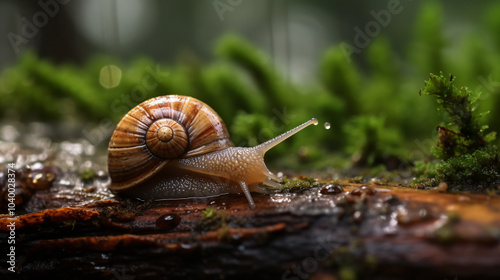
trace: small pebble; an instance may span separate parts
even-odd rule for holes
[[[361,186],[361,187],[355,189],[350,193],[353,195],[359,196],[363,194],[364,192],[367,195],[372,195],[376,194],[377,191],[374,189],[370,187],[365,186]]]
[[[416,209],[414,208],[400,207],[397,212],[397,220],[399,224],[404,225],[408,225],[412,224],[426,221],[433,218],[433,215],[425,208]]]
[[[443,182],[440,182],[438,186],[433,188],[431,188],[431,192],[432,191],[443,193],[447,191],[448,187],[447,183],[442,181]]]

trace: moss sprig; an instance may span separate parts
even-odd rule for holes
[[[486,132],[488,126],[482,123],[482,119],[486,113],[479,114],[476,110],[481,92],[472,92],[466,87],[457,88],[454,84],[455,78],[452,74],[447,78],[441,73],[437,75],[431,74],[429,80],[425,82],[425,88],[420,91],[420,95],[431,95],[435,97],[439,106],[437,110],[444,111],[450,120],[449,127],[438,126],[439,138],[437,145],[434,151],[435,156],[442,160],[437,166],[436,172],[423,172],[429,177],[424,181],[421,177],[415,182],[421,182],[426,186],[436,185],[442,181],[446,182],[455,190],[480,190],[484,187],[494,187],[500,183],[500,164],[497,147],[490,143],[496,138],[496,132]]]
[[[496,138],[496,132],[485,133],[489,126],[480,124],[482,119],[489,111],[479,115],[476,111],[480,95],[479,91],[474,92],[465,87],[458,88],[454,85],[455,77],[452,75],[445,77],[442,72],[439,75],[431,74],[429,80],[425,82],[425,87],[420,91],[419,95],[430,95],[435,97],[439,105],[438,110],[445,112],[450,121],[449,126],[455,128],[455,130],[441,126],[436,127],[439,133],[438,149],[435,152],[436,157],[446,160],[452,157],[475,152],[479,148],[485,147]]]

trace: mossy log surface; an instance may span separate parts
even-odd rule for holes
[[[90,279],[231,279],[371,279],[498,279],[500,272],[500,197],[492,195],[440,193],[389,186],[346,183],[342,187],[336,186],[315,187],[300,193],[253,194],[257,207],[251,210],[244,195],[228,195],[206,199],[153,202],[142,202],[116,198],[86,205],[52,209],[16,216],[14,220],[6,215],[0,216],[1,279]],[[12,221],[16,223],[16,274],[7,270],[6,261],[8,226]]]

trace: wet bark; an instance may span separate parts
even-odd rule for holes
[[[14,220],[8,215],[0,216],[0,255],[2,279],[30,279],[42,277],[73,279],[88,279],[92,277],[100,279],[266,279],[498,279],[500,275],[500,198],[496,196],[464,194],[446,194],[381,185],[364,187],[357,183],[341,186],[318,187],[299,193],[286,193],[269,195],[253,194],[257,207],[251,210],[243,195],[229,195],[207,199],[156,202],[141,202],[118,198],[80,206],[57,208],[16,216]],[[15,221],[16,274],[8,271],[7,261],[9,224]]]

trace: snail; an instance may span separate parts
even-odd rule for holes
[[[281,188],[281,179],[269,171],[264,162],[264,154],[273,147],[309,125],[319,123],[314,118],[285,133],[254,147],[235,147],[231,141],[226,127],[223,121],[213,109],[201,101],[188,96],[166,95],[146,100],[132,109],[121,119],[111,137],[108,149],[108,169],[111,180],[110,189],[117,193],[124,193],[144,200],[153,199],[157,200],[208,197],[231,193],[244,193],[251,207],[256,207],[249,191],[266,192],[256,186],[262,183],[273,189]]]

